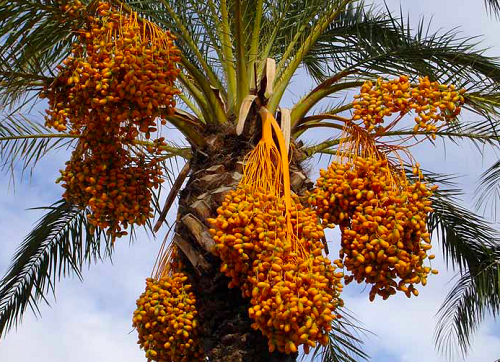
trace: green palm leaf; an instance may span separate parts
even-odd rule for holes
[[[429,232],[434,233],[441,243],[445,260],[449,268],[458,267],[458,279],[454,286],[447,296],[439,310],[435,336],[436,345],[439,351],[454,359],[458,350],[463,358],[470,349],[472,337],[487,313],[497,317],[499,311],[500,301],[500,286],[499,282],[500,270],[500,239],[497,231],[493,226],[478,215],[460,206],[457,197],[461,194],[460,190],[453,188],[452,177],[427,172],[425,177],[428,181],[438,184],[446,184],[448,188],[436,192],[432,197],[432,206],[434,210],[430,215],[428,222]]]
[[[500,66],[498,59],[485,56],[478,46],[475,38],[460,38],[457,30],[433,33],[429,30],[430,24],[422,19],[417,29],[413,30],[403,16],[395,17],[388,12],[366,7],[363,2],[349,7],[339,15],[319,37],[316,43],[302,59],[302,65],[316,81],[323,82],[316,88],[324,94],[314,98],[325,98],[333,92],[339,93],[358,88],[358,83],[348,81],[343,85],[337,84],[332,88],[332,92],[324,92],[322,85],[328,83],[330,77],[355,71],[355,75],[348,77],[354,80],[368,79],[372,80],[378,77],[397,76],[404,73],[415,79],[421,76],[427,76],[442,83],[451,83],[460,88],[465,88],[468,94],[466,108],[481,116],[482,120],[486,117],[497,117],[500,104],[498,97],[499,92]],[[308,101],[304,98],[295,105],[295,109],[302,109],[302,102]]]
[[[82,266],[111,255],[112,247],[110,239],[100,230],[92,230],[87,222],[85,211],[80,209],[61,200],[49,207],[38,208],[48,211],[24,240],[16,252],[13,261],[6,274],[0,282],[0,336],[4,335],[8,330],[18,324],[28,307],[35,313],[39,312],[38,305],[40,301],[48,302],[45,296],[48,292],[55,293],[55,284],[62,277],[73,274],[81,278]]]
[[[500,141],[498,124],[489,117],[485,118],[489,121],[474,121],[466,123],[458,122],[450,123],[440,130],[433,133],[437,138],[450,141],[456,144],[464,140],[471,142],[478,150],[481,154],[483,151],[482,147],[487,146],[498,148]],[[308,144],[303,146],[302,150],[306,153],[307,157],[311,157],[318,153],[321,154],[336,154],[338,145],[340,142],[340,135],[343,129],[343,123],[325,122],[331,112],[325,112],[323,121],[321,114],[314,116],[320,118],[320,121],[303,123],[298,131],[317,127],[326,127],[334,130],[331,136],[337,136],[326,141],[316,144]],[[387,143],[394,143],[401,144],[401,142],[409,143],[426,138],[432,141],[431,133],[423,131],[415,132],[410,128],[402,128],[396,130],[387,132],[379,138],[380,140]],[[486,171],[483,180],[487,173],[497,177],[493,180],[487,179],[488,183],[481,187],[484,194],[480,195],[481,200],[496,202],[490,196],[496,193],[494,185],[499,181],[500,175],[494,174],[493,171]],[[500,165],[496,165],[495,169],[496,170]]]
[[[465,357],[471,346],[472,337],[487,314],[497,317],[500,311],[500,250],[498,246],[484,252],[478,266],[471,270],[458,275],[458,279],[446,298],[438,313],[439,322],[436,328],[435,339],[438,350],[447,355],[450,360],[456,360],[459,353],[461,358]]]
[[[497,161],[480,175],[479,182],[475,192],[475,206],[478,210],[482,209],[484,214],[489,207],[492,216],[496,219],[497,207],[497,203],[500,198],[500,161]]]
[[[459,198],[463,193],[454,182],[454,176],[445,175],[424,171],[424,179],[431,184],[440,185],[440,188],[431,197],[433,212],[431,212],[427,221],[429,232],[435,236],[442,245],[443,254],[448,267],[454,270],[458,268],[461,273],[476,267],[481,259],[483,254],[500,242],[497,231],[493,225],[480,216],[460,205]]]
[[[3,169],[13,171],[20,162],[22,162],[22,170],[32,169],[42,157],[52,150],[62,147],[69,147],[71,143],[75,140],[75,137],[68,134],[55,133],[51,130],[28,116],[21,114],[15,115],[11,114],[5,116],[0,122],[0,167]]]
[[[498,16],[500,13],[500,1],[498,0],[484,0],[486,6],[488,11]]]
[[[38,92],[46,81],[53,77],[52,69],[69,53],[69,47],[75,38],[71,31],[71,27],[62,21],[66,16],[55,1],[47,0],[38,1],[22,0],[0,1],[0,36],[1,41],[0,48],[0,100],[2,106],[12,107],[16,101],[22,101],[22,104],[28,104],[32,99],[24,97],[33,90]]]
[[[351,7],[339,15],[338,21],[333,22],[330,26],[320,37],[307,56],[316,58],[325,62],[331,62],[334,73],[351,69],[357,69],[373,75],[393,75],[404,74],[418,76],[427,76],[445,82],[451,82],[459,86],[482,84],[474,76],[483,75],[490,84],[500,78],[500,68],[498,60],[483,55],[483,51],[477,49],[477,42],[475,38],[460,38],[457,30],[433,33],[429,30],[431,24],[422,19],[417,29],[413,30],[402,14],[398,17],[392,16],[390,12],[366,8],[362,3],[358,8]]]
[[[329,334],[329,343],[326,347],[321,346],[315,349],[312,355],[312,360],[318,359],[322,362],[351,362],[368,361],[370,356],[363,351],[364,338],[371,332],[362,327],[360,322],[354,317],[350,311],[345,308],[340,308],[339,313],[343,318],[332,320],[332,329]]]

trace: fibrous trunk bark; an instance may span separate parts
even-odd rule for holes
[[[243,297],[239,288],[228,289],[230,279],[220,272],[220,260],[213,252],[214,243],[208,231],[207,218],[216,216],[216,210],[220,205],[228,191],[236,187],[242,177],[244,156],[253,146],[251,142],[243,137],[238,137],[229,129],[213,130],[212,136],[207,135],[207,141],[210,146],[201,153],[195,153],[191,161],[191,172],[186,185],[180,194],[177,222],[175,229],[174,241],[182,251],[184,270],[190,277],[197,299],[197,305],[202,331],[202,342],[205,353],[211,362],[227,361],[232,362],[257,362],[261,361],[272,362],[296,362],[297,354],[288,355],[276,352],[272,353],[268,351],[267,338],[258,331],[251,328],[252,320],[248,317],[249,300]],[[299,170],[295,168],[295,188],[303,188],[308,179]]]

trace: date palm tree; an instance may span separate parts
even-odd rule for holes
[[[278,119],[292,146],[290,170],[293,188],[299,194],[311,186],[302,163],[315,156],[336,154],[339,138],[353,108],[352,96],[366,80],[404,75],[413,80],[426,76],[443,84],[451,83],[466,90],[464,107],[468,116],[455,119],[434,135],[446,142],[470,141],[479,146],[498,147],[500,60],[484,55],[472,39],[461,39],[453,31],[432,33],[423,20],[415,30],[403,18],[395,17],[385,8],[378,9],[356,0],[205,0],[153,0],[128,1],[110,0],[112,4],[174,34],[181,53],[177,85],[181,91],[175,113],[165,116],[166,121],[184,136],[186,147],[173,143],[163,148],[168,154],[162,165],[172,181],[164,205],[160,205],[158,193],[154,199],[156,222],[149,221],[145,227],[155,233],[164,225],[168,210],[178,196],[179,202],[173,240],[182,251],[187,262],[186,272],[194,281],[203,324],[203,346],[210,361],[295,361],[297,354],[269,353],[264,336],[252,329],[245,301],[239,290],[226,288],[228,281],[219,271],[220,261],[208,251],[213,242],[207,231],[207,218],[211,217],[229,189],[238,184],[244,155],[254,146],[259,136],[259,108],[263,106]],[[58,147],[76,147],[79,136],[68,132],[56,132],[25,112],[37,102],[40,92],[57,77],[56,66],[68,56],[77,35],[61,20],[68,16],[60,7],[60,0],[2,0],[0,4],[0,97],[3,115],[0,125],[0,159],[11,170],[21,161],[23,169],[32,168],[42,158]],[[458,198],[461,192],[452,185],[451,176],[430,172],[424,174],[428,181],[442,186],[432,197],[433,209],[427,227],[441,246],[449,268],[456,270],[460,278],[441,308],[436,334],[437,345],[445,352],[452,352],[456,340],[464,353],[469,349],[471,336],[487,312],[498,315],[500,303],[500,245],[496,230],[484,219],[459,205]],[[91,226],[86,216],[88,211],[61,199],[45,209],[47,213],[20,245],[7,272],[0,283],[0,336],[17,325],[28,308],[37,313],[37,306],[53,290],[58,278],[72,274],[81,275],[84,266],[110,256],[113,251],[112,241],[105,231]],[[347,318],[334,322],[329,343],[321,357],[324,361],[353,361],[368,357],[361,349],[355,323]],[[285,92],[293,88],[293,78],[299,74],[308,76],[315,85],[302,96],[290,109],[281,106]],[[432,141],[431,133],[402,126],[379,135],[380,142],[404,140]],[[330,139],[315,144],[308,140],[307,131],[322,127]],[[138,139],[135,147],[147,149],[150,145],[147,140]],[[177,174],[169,161],[185,163]],[[97,1],[83,1],[91,14]],[[498,10],[497,1],[489,1],[492,10]]]

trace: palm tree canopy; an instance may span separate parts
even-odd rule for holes
[[[414,83],[421,77],[465,89],[465,108],[480,121],[471,121],[464,117],[456,119],[434,134],[444,141],[469,140],[480,147],[498,147],[500,59],[486,56],[474,38],[460,38],[457,31],[430,32],[429,23],[422,20],[414,30],[403,16],[394,16],[385,8],[377,8],[355,0],[255,0],[194,0],[126,1],[112,0],[113,4],[169,31],[176,37],[175,43],[181,52],[177,85],[182,92],[175,112],[164,118],[182,133],[189,145],[165,144],[165,170],[173,170],[169,163],[178,158],[189,160],[208,145],[203,133],[215,126],[243,124],[253,100],[262,99],[272,114],[289,115],[291,137],[307,140],[304,133],[313,128],[324,127],[332,136],[322,143],[301,145],[307,157],[338,152],[340,132],[354,107],[350,96],[366,81],[405,75]],[[0,160],[8,171],[20,162],[25,170],[34,167],[41,158],[55,148],[63,146],[75,147],[79,138],[70,132],[56,132],[25,113],[46,85],[52,83],[57,76],[56,66],[68,56],[78,36],[61,20],[68,16],[55,1],[6,0],[0,2],[0,105],[4,109],[0,126]],[[425,177],[431,182],[445,186],[434,197],[429,227],[439,238],[446,260],[451,268],[456,268],[460,278],[441,307],[436,337],[439,346],[447,352],[456,337],[463,352],[468,351],[471,336],[487,312],[497,316],[499,295],[498,238],[492,225],[479,216],[459,206],[448,176],[429,173]],[[60,277],[73,273],[79,276],[84,265],[112,254],[111,242],[102,230],[89,225],[84,211],[62,200],[47,208],[47,213],[14,254],[13,263],[0,283],[0,336],[5,333],[20,320],[29,305],[34,311]],[[325,361],[352,361],[366,356],[359,348],[360,339],[348,328],[356,324],[348,321],[335,326]],[[289,111],[279,107],[296,74],[304,71],[317,83]],[[430,140],[431,133],[400,126],[381,135],[383,142],[396,142],[409,139]],[[484,178],[486,185],[498,184],[498,164]],[[499,12],[500,3],[490,0],[485,2],[492,12]],[[137,139],[135,146],[145,149],[152,144],[145,139]],[[95,1],[85,1],[86,12],[95,12]],[[333,95],[340,102],[324,106]],[[158,199],[154,199],[155,212],[161,211]],[[146,228],[153,231],[153,224],[147,223]]]

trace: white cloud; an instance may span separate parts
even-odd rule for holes
[[[142,351],[137,348],[135,330],[129,336],[128,332],[132,330],[130,320],[127,314],[114,312],[113,307],[104,309],[97,302],[98,295],[92,294],[83,288],[79,289],[71,286],[59,291],[59,303],[55,304],[53,309],[42,307],[43,319],[37,320],[31,315],[26,318],[17,332],[11,332],[1,344],[0,353],[0,361],[22,361],[28,358],[35,358],[40,361],[48,361],[61,362],[70,360],[76,362],[101,361],[140,361],[143,357]]]

